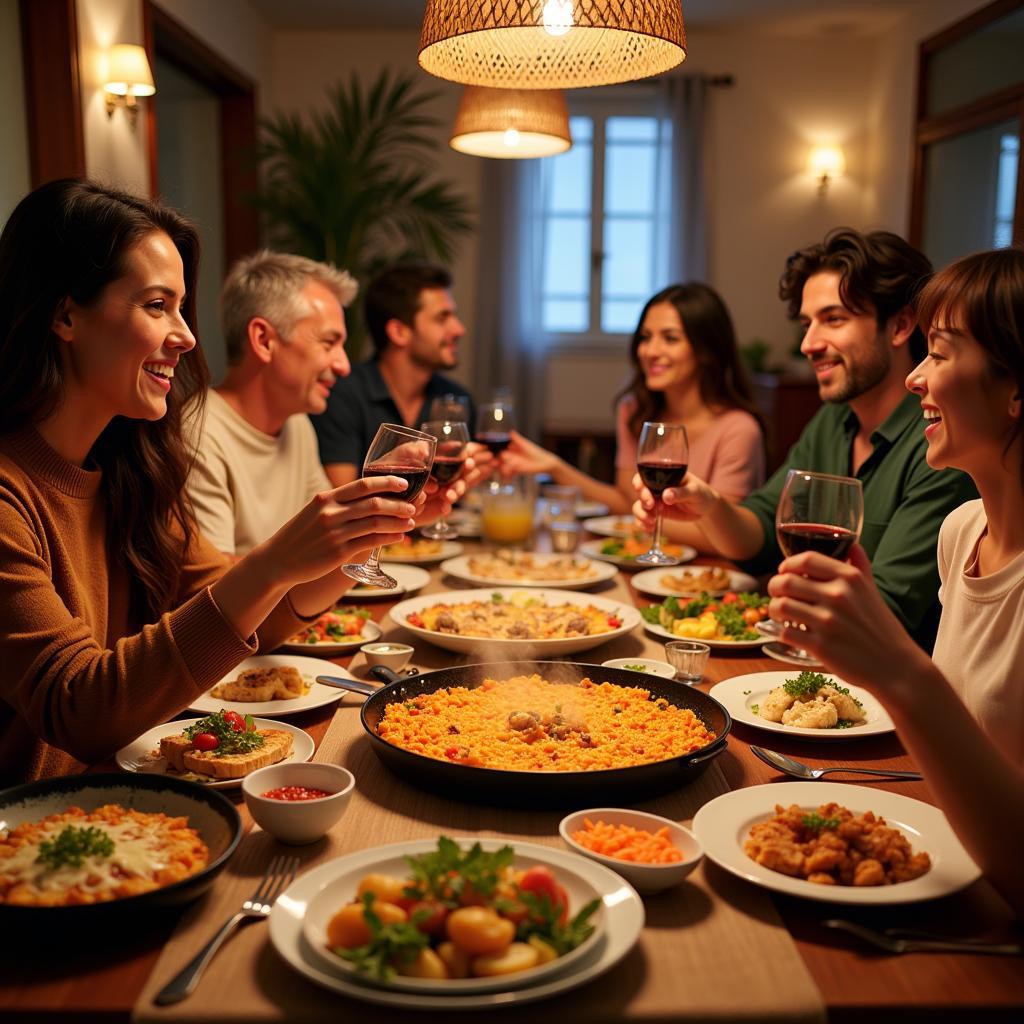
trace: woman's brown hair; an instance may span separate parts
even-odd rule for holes
[[[59,341],[50,327],[65,298],[85,307],[98,301],[107,285],[125,273],[127,254],[143,237],[157,230],[168,234],[182,258],[186,293],[181,315],[196,335],[195,291],[200,243],[195,228],[178,213],[130,194],[83,180],[61,179],[37,188],[17,205],[0,236],[0,435],[41,422],[61,404],[64,388]],[[177,588],[183,557],[197,530],[183,490],[192,459],[182,439],[182,409],[190,402],[201,402],[210,378],[205,360],[198,346],[179,363],[167,401],[167,414],[156,422],[115,417],[96,441],[88,457],[101,470],[108,509],[108,546],[125,565],[151,618],[170,609]]]
[[[921,291],[916,306],[919,326],[926,335],[930,329],[953,329],[970,335],[985,352],[993,378],[1009,379],[1015,383],[1019,400],[1024,401],[1024,249],[1011,248],[979,253],[960,259],[934,275]],[[1004,456],[1018,439],[1024,438],[1024,418],[1018,418],[1009,433],[1004,451]],[[1021,445],[1021,479],[1024,484],[1024,441]]]
[[[656,294],[644,306],[631,342],[630,359],[635,370],[632,379],[616,397],[616,402],[628,396],[634,397],[635,405],[628,422],[630,432],[638,438],[644,422],[661,420],[666,408],[664,394],[648,389],[638,355],[645,318],[652,307],[664,303],[671,304],[677,312],[695,357],[701,398],[705,405],[714,409],[741,409],[752,414],[764,431],[763,417],[754,400],[751,385],[740,358],[731,317],[720,296],[706,284],[693,282],[669,286]]]

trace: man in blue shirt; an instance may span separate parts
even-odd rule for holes
[[[451,275],[442,268],[427,265],[407,264],[390,267],[369,284],[364,301],[367,324],[376,350],[371,360],[353,367],[350,376],[337,382],[330,395],[325,413],[312,418],[318,439],[321,461],[332,484],[337,487],[361,476],[363,459],[379,426],[389,421],[417,428],[427,419],[432,400],[448,395],[465,396],[471,428],[473,410],[467,390],[441,373],[458,366],[458,346],[465,333],[451,295]]]

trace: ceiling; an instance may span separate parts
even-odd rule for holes
[[[904,10],[920,5],[921,0],[683,0],[684,20],[690,29],[743,28],[800,34],[814,34],[838,32],[875,33],[899,17]],[[339,31],[412,31],[420,29],[425,0],[249,0],[250,4],[263,15],[272,29],[280,31],[330,30]]]

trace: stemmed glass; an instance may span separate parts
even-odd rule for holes
[[[853,478],[793,469],[788,472],[776,512],[776,531],[780,547],[787,557],[810,550],[844,561],[854,543],[859,539],[863,521],[863,495],[861,482]],[[795,663],[817,664],[817,660],[805,650],[781,644],[777,652]]]
[[[443,421],[456,421],[469,422],[469,400],[467,396],[450,393],[434,398],[431,402],[426,420],[430,422]]]
[[[514,415],[512,405],[507,402],[497,401],[478,405],[474,434],[474,440],[486,446],[496,460],[510,443],[510,434],[514,426]],[[497,460],[491,476],[492,482],[497,473]]]
[[[688,438],[684,425],[658,422],[645,422],[638,442],[637,467],[642,480],[658,502],[655,529],[651,548],[644,554],[637,556],[636,562],[648,565],[674,565],[679,563],[679,559],[667,554],[661,549],[662,515],[661,495],[666,488],[679,486],[685,477],[688,466]]]
[[[398,500],[412,501],[423,488],[430,472],[436,447],[436,437],[401,425],[384,423],[379,427],[365,458],[362,473],[363,477],[392,475],[404,478],[408,484],[404,492],[388,494]],[[380,547],[375,547],[365,563],[343,564],[342,569],[347,576],[368,585],[387,589],[397,587],[397,581],[379,568]]]
[[[457,478],[462,470],[467,454],[467,446],[470,439],[467,424],[463,421],[440,420],[421,423],[421,430],[436,439],[436,450],[430,475],[441,488],[445,487]],[[448,540],[458,536],[458,531],[442,518],[435,523],[420,530],[421,535],[430,539]]]

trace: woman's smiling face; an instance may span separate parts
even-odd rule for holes
[[[936,469],[954,467],[970,473],[982,472],[1002,461],[1004,448],[1019,412],[1015,383],[994,373],[985,351],[966,331],[952,325],[935,325],[928,332],[928,356],[907,376],[907,388],[920,397],[928,446],[926,457],[929,465]]]
[[[649,390],[663,392],[676,387],[687,388],[697,382],[697,363],[692,346],[687,336],[678,311],[671,302],[661,302],[650,307],[644,317],[640,330],[637,357]]]
[[[182,259],[170,236],[156,229],[141,238],[126,254],[124,274],[109,283],[94,302],[84,307],[68,299],[54,320],[53,330],[65,343],[65,400],[74,401],[100,420],[120,415],[134,419],[157,420],[166,414],[168,395],[179,358],[195,346],[195,340],[182,315],[185,291]]]

